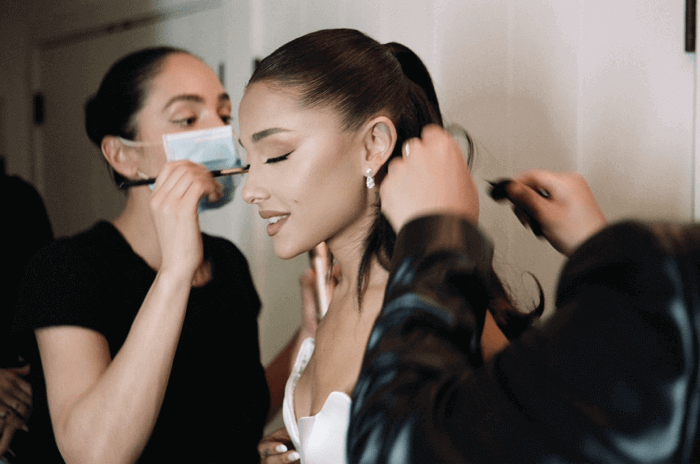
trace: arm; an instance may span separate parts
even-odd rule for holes
[[[694,317],[699,300],[697,289],[700,231],[678,239],[665,240],[669,249],[662,249],[659,238],[637,223],[609,227],[576,249],[562,274],[557,297],[557,312],[540,328],[531,328],[483,366],[477,343],[485,309],[482,287],[489,246],[469,212],[469,196],[448,194],[470,184],[468,173],[459,175],[461,154],[440,130],[427,128],[418,142],[411,141],[410,157],[392,161],[380,191],[383,209],[399,234],[383,309],[374,327],[354,395],[348,439],[348,462],[385,462],[621,462],[647,460],[670,462],[694,460],[695,412],[698,355]],[[439,213],[410,222],[411,218]]]
[[[158,237],[162,257],[159,271],[134,321],[123,346],[112,360],[105,338],[95,331],[78,327],[56,326],[36,330],[36,334],[45,374],[50,413],[58,446],[66,462],[136,462],[151,434],[162,403],[184,318],[191,285],[197,268],[202,262],[202,246],[197,217],[197,205],[202,195],[215,195],[216,185],[204,167],[187,162],[167,163],[158,178],[156,188],[151,198],[151,210]]]
[[[687,264],[673,260],[650,231],[636,224],[624,224],[607,229],[582,246],[565,267],[559,289],[557,311],[542,328],[532,328],[482,367],[471,342],[478,331],[484,308],[478,304],[479,248],[486,243],[477,230],[446,216],[420,219],[407,225],[400,235],[401,251],[393,266],[384,308],[374,328],[354,396],[348,444],[349,462],[539,462],[557,457],[563,462],[627,462],[645,458],[668,462],[688,461],[694,445],[694,433],[683,422],[696,396],[690,392],[697,381],[695,335],[690,330],[696,303],[686,297],[697,281],[697,264],[690,260]],[[436,245],[435,230],[454,240],[454,246]],[[694,252],[700,249],[700,241],[695,237]],[[412,243],[423,243],[423,249],[416,249]]]

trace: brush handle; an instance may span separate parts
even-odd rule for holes
[[[491,185],[489,193],[492,199],[499,201],[505,199],[510,199],[506,190],[506,186],[512,181],[509,179],[502,179],[495,181],[486,181]],[[533,217],[531,213],[524,208],[520,207],[520,210],[526,215],[531,231],[538,237],[543,236],[542,228],[538,221]],[[537,193],[544,198],[549,198],[549,193],[543,189],[537,189]]]
[[[315,289],[317,304],[317,316],[320,321],[328,310],[330,299],[330,290],[331,269],[332,263],[329,249],[325,243],[321,243],[313,249],[309,251],[309,257],[316,276]]]
[[[215,177],[230,175],[244,174],[248,172],[249,165],[243,167],[233,168],[218,170],[213,170],[209,172]],[[127,180],[119,184],[118,189],[126,189],[132,187],[139,186],[148,185],[152,184],[156,182],[156,178],[146,178],[148,179]]]

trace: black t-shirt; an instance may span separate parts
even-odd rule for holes
[[[184,323],[165,397],[155,428],[139,462],[144,463],[197,462],[258,462],[257,445],[261,437],[269,405],[269,392],[260,360],[257,319],[261,303],[253,285],[246,260],[233,244],[221,238],[203,235],[205,259],[211,261],[213,279],[202,288],[192,288]],[[134,319],[155,277],[156,273],[135,253],[117,230],[108,222],[100,222],[91,229],[72,238],[58,240],[36,255],[29,265],[18,303],[14,332],[27,335],[37,328],[59,325],[74,325],[92,329],[104,335],[113,358],[124,342]],[[34,410],[29,423],[31,440],[36,462],[46,463],[61,462],[51,428],[44,380],[34,334],[23,338],[22,354],[32,363],[32,382],[34,394]]]

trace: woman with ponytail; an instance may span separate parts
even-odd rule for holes
[[[439,105],[430,75],[421,60],[408,48],[395,42],[384,45],[353,29],[320,30],[287,43],[262,61],[249,81],[239,109],[241,142],[249,155],[250,170],[242,194],[246,202],[258,206],[261,218],[269,221],[267,232],[273,238],[276,254],[283,259],[295,257],[325,241],[343,275],[333,292],[328,311],[319,324],[314,339],[307,339],[303,344],[286,387],[283,411],[286,428],[262,440],[258,449],[265,463],[290,462],[301,458],[301,463],[345,462],[346,436],[353,394],[372,327],[381,308],[396,237],[394,230],[381,212],[379,189],[391,159],[400,155],[404,142],[419,135],[427,124],[443,125]],[[508,343],[503,333],[513,336],[535,316],[516,312],[494,274],[488,293],[493,314],[487,312],[482,345],[492,347],[482,351],[477,349],[478,356],[486,356]],[[465,187],[465,194],[477,197],[474,185]],[[473,201],[472,217],[478,218],[478,201]],[[481,332],[471,342],[479,345]]]

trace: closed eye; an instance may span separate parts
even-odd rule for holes
[[[290,156],[291,152],[284,155],[277,157],[272,158],[268,158],[265,162],[265,164],[268,164],[277,163],[285,160]]]

